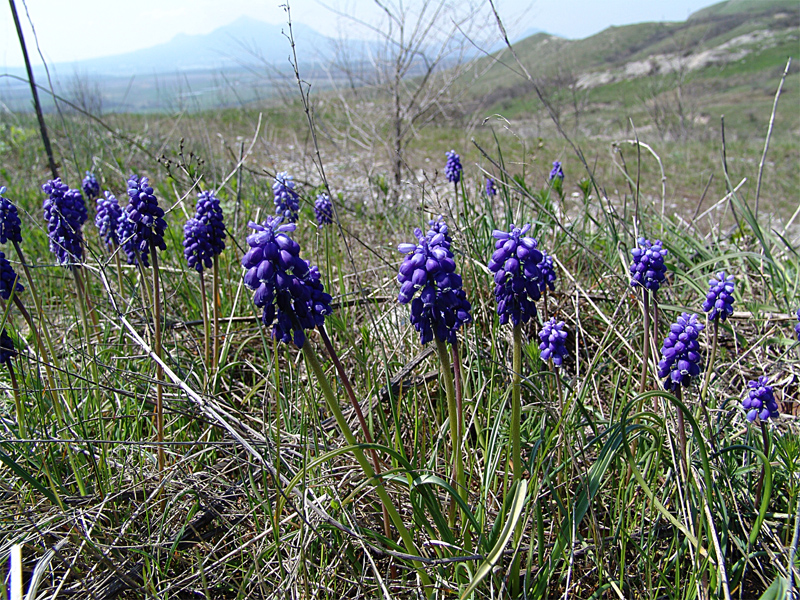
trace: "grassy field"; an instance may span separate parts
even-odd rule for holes
[[[32,115],[0,113],[0,185],[21,213],[22,257],[9,241],[2,249],[25,289],[4,300],[3,322],[18,355],[0,370],[0,591],[9,594],[8,555],[21,546],[24,590],[38,584],[38,597],[113,598],[788,598],[797,593],[800,477],[800,347],[795,329],[800,301],[798,208],[797,73],[789,75],[763,172],[757,216],[755,198],[766,129],[780,75],[771,63],[741,71],[739,86],[771,90],[760,103],[745,104],[737,87],[715,96],[707,115],[726,105],[726,144],[723,148],[717,114],[682,138],[660,135],[645,103],[629,100],[659,81],[642,79],[593,89],[582,125],[564,113],[565,140],[529,99],[491,106],[470,120],[427,127],[410,145],[403,188],[395,199],[381,155],[336,136],[342,117],[326,99],[313,97],[315,119],[310,127],[300,103],[175,115],[47,116],[61,176],[74,189],[88,170],[126,206],[126,180],[132,172],[149,178],[168,225],[157,269],[127,265],[121,248],[102,244],[89,203],[81,262],[58,266],[42,216],[43,184],[51,177]],[[301,205],[294,238],[301,257],[318,267],[333,310],[298,343],[274,340],[242,276],[252,227],[274,213],[272,182],[280,170],[293,174]],[[441,215],[447,223],[453,261],[472,310],[454,339],[422,344],[398,295],[399,246]],[[556,279],[525,324],[500,324],[490,261],[500,232],[514,225],[532,224],[529,234],[553,259]],[[227,237],[216,267],[199,276],[183,258],[183,230],[201,190],[214,191],[222,203]],[[698,373],[687,387],[666,392],[657,367],[670,326],[684,311],[700,318]],[[656,294],[631,286],[629,268],[639,236],[664,242],[666,278]],[[702,312],[710,278],[722,271],[735,277],[733,315],[716,325]],[[767,376],[780,411],[779,418],[750,422],[742,405],[749,382]],[[560,368],[541,357],[539,333],[551,317],[564,322],[566,356]],[[334,223],[318,226],[313,203],[326,190],[335,203]],[[464,177],[455,185],[444,178],[445,152],[453,148],[460,154]],[[548,178],[554,159],[563,162],[564,182]],[[485,177],[496,180],[498,195],[485,194]],[[438,257],[450,254],[429,235]]]

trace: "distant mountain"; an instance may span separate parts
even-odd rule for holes
[[[191,35],[179,34],[168,42],[148,48],[127,53],[54,65],[55,70],[63,75],[75,72],[93,76],[148,75],[155,73],[173,73],[187,71],[203,71],[235,68],[263,61],[280,66],[288,65],[291,49],[288,37],[288,26],[284,24],[271,24],[247,17],[242,17],[207,34]],[[299,60],[313,62],[318,60],[331,49],[331,40],[306,25],[295,23],[293,29]]]

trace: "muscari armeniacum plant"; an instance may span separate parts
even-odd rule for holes
[[[637,246],[631,250],[632,260],[630,265],[631,285],[635,289],[640,288],[642,292],[644,323],[643,354],[643,362],[640,386],[640,393],[644,392],[646,388],[647,374],[650,351],[650,303],[651,293],[653,297],[653,310],[656,311],[656,302],[655,295],[666,277],[666,266],[664,262],[667,252],[662,246],[661,241],[657,240],[653,243],[641,236],[637,242]],[[657,322],[657,315],[652,321]]]
[[[444,171],[446,177],[449,182],[453,183],[454,187],[456,201],[458,198],[458,185],[462,178],[463,169],[460,160],[460,156],[453,150],[449,150],[446,154],[447,159]]]
[[[319,194],[314,204],[315,215],[317,223],[320,227],[329,224],[333,223],[333,208],[330,196],[324,192]]]
[[[701,403],[705,399],[717,350],[719,321],[727,321],[728,316],[733,315],[733,310],[735,282],[733,275],[726,275],[724,271],[711,277],[706,298],[702,306],[703,311],[707,313],[707,320],[713,324],[712,347],[705,373],[701,395]]]
[[[120,256],[120,249],[119,226],[122,215],[122,209],[116,197],[110,191],[105,191],[103,195],[98,195],[96,201],[96,209],[94,222],[101,240],[108,250],[112,252],[115,259],[117,272],[117,278],[119,293],[123,295],[122,272]]]
[[[751,424],[757,420],[760,422],[764,452],[765,457],[769,460],[769,435],[767,429],[767,423],[769,419],[776,420],[779,416],[779,408],[775,399],[773,387],[769,383],[768,377],[762,376],[755,380],[748,381],[742,406],[746,413],[746,418]],[[766,469],[763,465],[756,491],[757,505],[761,496]]]
[[[559,160],[552,163],[552,168],[548,178],[548,182],[556,191],[561,196],[563,189],[564,173],[562,168],[562,164]]]
[[[325,292],[318,269],[300,257],[300,245],[288,235],[295,230],[295,223],[282,223],[283,219],[280,215],[268,219],[260,224],[251,221],[248,226],[254,231],[246,238],[249,249],[242,259],[245,286],[254,291],[253,301],[256,307],[261,309],[263,326],[271,330],[272,338],[286,344],[292,343],[302,351],[322,390],[328,408],[334,416],[348,444],[353,448],[353,452],[366,477],[372,481],[377,473],[367,460],[341,410],[314,350],[306,335],[306,331],[318,328],[323,334],[325,317],[332,312],[330,295]],[[379,479],[375,488],[387,514],[398,531],[408,553],[417,554],[412,537]],[[430,582],[421,564],[414,561],[424,586],[429,586]],[[373,454],[373,462],[377,462],[377,457]]]
[[[207,299],[204,280],[204,269],[212,269],[213,276],[212,291],[212,303],[214,330],[213,356],[211,362],[212,370],[215,370],[218,358],[220,301],[219,294],[219,256],[224,249],[226,237],[223,212],[218,198],[210,190],[198,193],[195,215],[184,225],[184,255],[190,268],[197,271],[200,279],[205,340],[205,350],[206,364],[209,364],[210,340],[210,328],[207,307]]]
[[[100,197],[100,186],[94,174],[90,171],[86,171],[86,175],[82,182],[82,189],[89,202]]]
[[[441,218],[431,224],[431,228],[425,235],[418,227],[414,232],[418,243],[403,243],[398,246],[398,251],[405,255],[399,268],[398,281],[401,285],[397,300],[402,304],[410,304],[410,321],[419,334],[422,346],[435,340],[440,361],[447,399],[452,448],[452,479],[460,496],[466,498],[464,470],[461,447],[462,440],[461,423],[456,396],[451,361],[446,344],[457,344],[457,331],[463,325],[471,321],[471,306],[462,287],[462,279],[457,273],[447,226]],[[451,509],[450,525],[454,525],[454,513]]]
[[[664,389],[676,395],[679,401],[682,400],[682,389],[690,386],[692,382],[700,373],[701,358],[698,337],[704,326],[697,318],[696,314],[682,313],[670,327],[670,331],[663,343],[661,352],[662,357],[658,364],[658,377],[663,379]],[[684,469],[688,468],[686,449],[686,440],[683,413],[679,406],[677,412],[677,424],[680,441],[681,453]]]
[[[291,175],[284,171],[277,173],[272,187],[273,191],[273,198],[275,206],[276,215],[281,217],[288,223],[296,222],[298,218],[299,208],[299,196],[295,189],[295,184]]]
[[[129,202],[124,211],[118,225],[118,236],[128,256],[129,263],[148,266],[148,258],[152,262],[154,342],[153,350],[158,358],[162,359],[161,338],[161,310],[158,250],[166,250],[164,235],[167,225],[161,208],[147,177],[131,174],[127,183]],[[158,465],[160,475],[164,471],[166,459],[163,444],[164,439],[163,396],[162,381],[164,376],[161,364],[157,361],[156,374],[156,431],[158,446]]]

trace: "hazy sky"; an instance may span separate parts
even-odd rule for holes
[[[26,5],[37,34],[42,52],[49,62],[62,62],[117,54],[148,47],[168,41],[178,33],[197,34],[207,33],[244,15],[272,23],[286,22],[285,0],[24,0],[15,0],[32,60],[39,61],[26,12]],[[680,21],[696,10],[715,3],[714,0],[553,0],[496,0],[495,4],[512,37],[524,31],[534,28],[571,38],[583,38],[613,25],[662,20]],[[316,0],[290,0],[293,21],[309,25],[323,34],[335,36],[341,21]],[[4,1],[0,5],[0,71],[7,67],[21,66],[23,62],[9,6]],[[375,18],[377,10],[373,0],[330,0],[325,3],[367,21]],[[406,0],[407,5],[416,0]]]

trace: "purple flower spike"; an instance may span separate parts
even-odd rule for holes
[[[776,401],[774,397],[774,392],[772,386],[768,385],[769,381],[767,377],[761,376],[756,380],[748,382],[747,396],[743,400],[742,405],[747,413],[746,417],[748,421],[753,422],[758,418],[765,422],[768,418],[776,419],[779,415],[779,409]]]
[[[100,197],[100,186],[94,174],[90,171],[86,171],[86,176],[82,182],[82,188],[88,200],[91,201]]]
[[[163,238],[167,224],[163,217],[165,213],[158,205],[157,199],[147,177],[140,177],[133,173],[128,180],[128,193],[130,200],[119,221],[117,231],[118,238],[128,258],[128,264],[136,264],[139,258],[144,266],[149,266],[149,255],[151,247],[166,251],[166,245]]]
[[[491,198],[495,196],[498,192],[494,178],[486,177],[486,183],[485,188],[487,196]]]
[[[706,300],[703,304],[703,311],[709,313],[708,317],[710,321],[720,320],[725,321],[733,312],[733,307],[734,299],[733,294],[735,285],[733,275],[725,276],[725,272],[721,272],[709,280],[709,289]]]
[[[9,200],[3,196],[6,190],[5,186],[0,186],[0,243],[4,244],[9,241],[21,243],[21,223],[16,206]]]
[[[562,165],[560,161],[553,161],[553,167],[549,175],[549,181],[558,180],[564,181],[564,174],[562,169]]]
[[[545,250],[540,250],[542,255],[542,259],[537,266],[540,272],[539,285],[540,292],[544,292],[548,287],[552,292],[555,288],[555,282],[557,278],[554,265],[553,258]]]
[[[631,286],[643,286],[647,289],[656,292],[665,279],[666,271],[664,261],[667,251],[663,249],[661,241],[657,240],[653,243],[643,237],[638,239],[638,246],[632,250],[632,261],[630,266]]]
[[[184,255],[190,267],[201,273],[204,269],[212,267],[214,257],[219,255],[225,249],[225,229],[223,215],[219,199],[211,192],[205,191],[198,194],[196,213],[184,226]]]
[[[664,341],[662,349],[662,358],[658,365],[658,378],[666,378],[663,385],[667,391],[675,392],[680,386],[688,387],[693,377],[697,377],[700,373],[700,367],[701,357],[697,340],[700,332],[704,329],[704,325],[699,322],[695,314],[682,313],[674,324],[670,325],[670,332]]]
[[[333,222],[333,208],[331,200],[328,194],[322,192],[317,198],[315,202],[315,214],[318,225],[322,226]]]
[[[567,336],[567,332],[563,330],[565,322],[556,322],[555,318],[551,318],[544,326],[539,335],[542,341],[539,346],[540,350],[540,358],[545,361],[549,360],[553,361],[554,366],[558,367],[562,366],[563,360],[567,355],[565,344]]]
[[[261,225],[251,222],[248,226],[255,231],[246,239],[250,249],[242,259],[242,264],[247,270],[244,276],[244,283],[254,291],[254,304],[262,310],[262,320],[265,326],[272,326],[272,337],[288,344],[292,340],[300,349],[305,341],[305,331],[323,325],[325,317],[332,312],[330,304],[332,299],[324,290],[319,271],[299,256],[300,246],[287,235],[295,229],[294,223],[281,225],[282,217],[270,217]]]
[[[280,172],[276,176],[273,186],[274,203],[276,208],[276,215],[281,217],[289,223],[297,222],[299,209],[299,197],[294,188],[295,184],[292,176],[285,172]]]
[[[532,227],[528,223],[520,229],[512,224],[509,232],[495,230],[492,236],[496,239],[494,252],[488,263],[489,270],[494,274],[495,288],[494,292],[497,303],[497,310],[501,324],[508,323],[509,317],[514,325],[525,323],[537,314],[535,303],[541,298],[542,284],[542,272],[539,267],[544,255],[537,249],[537,240],[524,236]]]
[[[447,227],[441,217],[431,223],[432,228],[425,236],[418,227],[414,232],[419,244],[400,244],[397,249],[406,255],[399,269],[398,281],[401,285],[398,300],[401,304],[411,303],[411,323],[420,334],[420,342],[424,345],[433,340],[434,334],[439,341],[455,343],[457,339],[456,332],[462,325],[471,321],[471,306],[462,287],[461,277],[455,272],[455,262],[450,247]]]
[[[453,150],[446,152],[447,162],[444,170],[447,180],[456,184],[460,182],[463,169],[460,160],[460,156]]]
[[[5,257],[4,253],[0,251],[0,296],[5,300],[9,300],[11,296],[12,290],[16,293],[24,291],[24,287],[20,283],[17,275],[12,266]]]
[[[97,197],[96,208],[95,225],[97,226],[101,240],[110,248],[119,244],[118,229],[119,223],[122,216],[122,209],[114,195],[106,190],[105,197]]]
[[[0,333],[0,364],[4,364],[11,365],[11,359],[18,354],[17,353],[13,341],[8,334],[4,327]]]
[[[51,252],[55,255],[60,265],[64,266],[81,262],[83,257],[83,250],[82,227],[88,216],[82,194],[79,190],[71,189],[58,178],[49,181],[41,187],[48,196],[43,203],[44,217],[48,224],[48,231]]]

